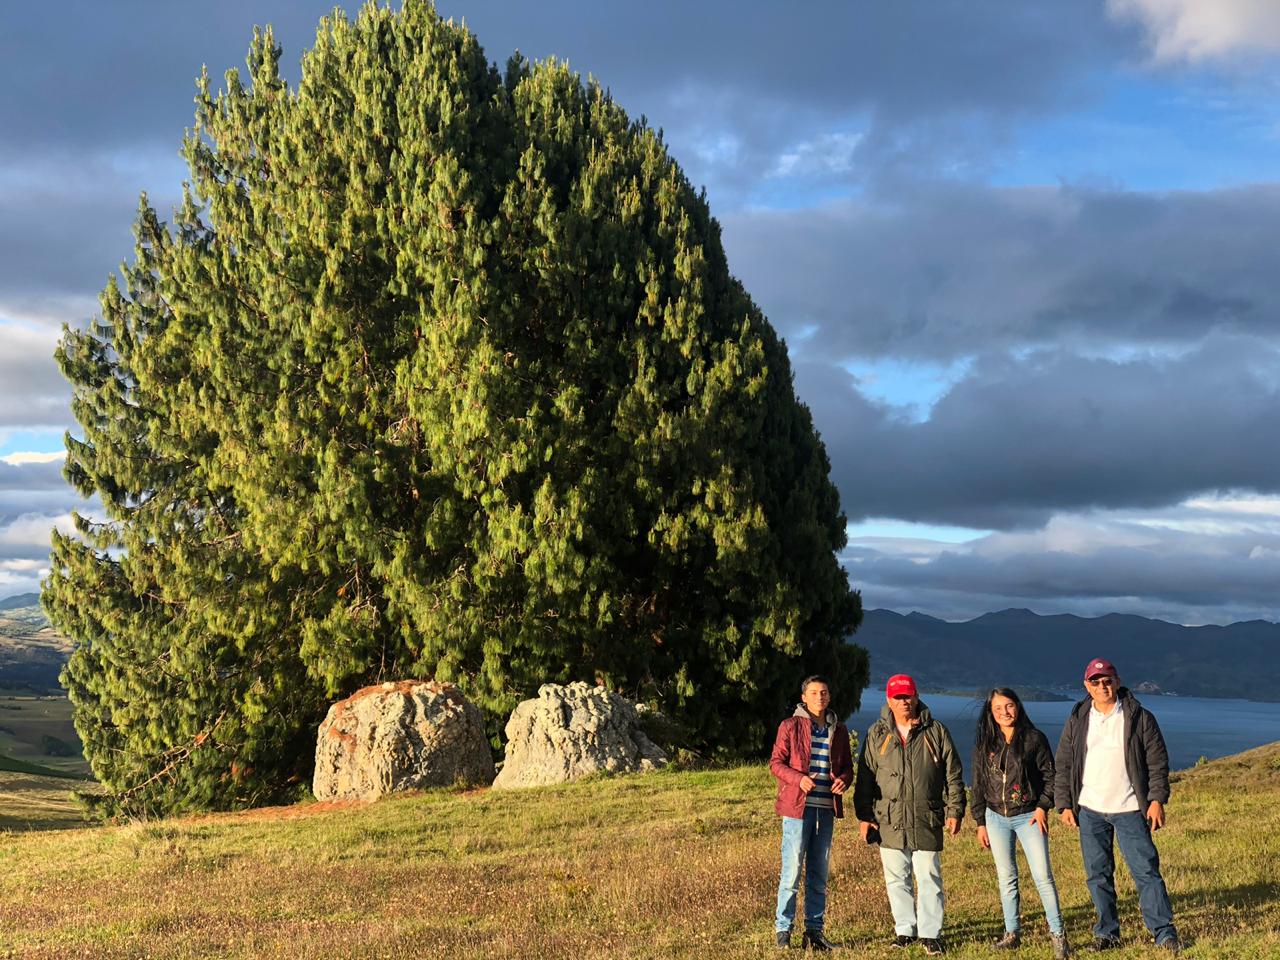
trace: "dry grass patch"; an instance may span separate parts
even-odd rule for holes
[[[463,957],[755,957],[772,955],[772,913],[779,840],[771,777],[759,766],[711,772],[657,774],[525,791],[439,791],[334,809],[318,805],[46,834],[0,836],[0,957],[393,958],[445,954]],[[1280,748],[1271,746],[1180,774],[1161,848],[1175,909],[1192,956],[1257,960],[1280,956],[1280,904],[1276,897]],[[828,933],[867,958],[903,956],[886,946],[891,924],[877,857],[846,820],[836,828]],[[994,870],[970,826],[944,853],[950,956],[995,957],[985,943],[1002,929]],[[1052,855],[1070,931],[1083,944],[1092,918],[1074,833],[1054,826]],[[1131,884],[1122,872],[1119,884],[1129,946],[1117,958],[1149,956]],[[1021,956],[1049,956],[1035,889],[1028,884],[1023,913],[1029,944]]]

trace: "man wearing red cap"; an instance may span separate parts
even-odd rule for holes
[[[1158,722],[1121,683],[1115,666],[1106,659],[1094,658],[1085,666],[1084,685],[1088,696],[1075,706],[1064,728],[1056,757],[1055,802],[1064,824],[1079,829],[1087,882],[1098,919],[1093,929],[1095,952],[1121,947],[1114,875],[1114,844],[1117,840],[1137,888],[1143,919],[1158,946],[1178,954],[1180,944],[1152,833],[1165,825],[1164,806],[1170,796],[1168,754]]]
[[[894,947],[906,947],[918,939],[928,956],[945,953],[941,937],[943,921],[943,893],[940,863],[944,827],[951,836],[959,832],[966,804],[961,764],[949,731],[932,717],[927,707],[919,700],[915,681],[908,675],[891,676],[886,685],[886,704],[862,743],[853,802],[863,838],[870,843],[879,843],[885,882],[895,924]],[[913,896],[913,875],[919,893]]]

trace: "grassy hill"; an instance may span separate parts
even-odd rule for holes
[[[61,692],[58,677],[72,650],[72,643],[51,628],[35,593],[0,600],[0,688],[21,688],[35,692]]]
[[[0,771],[80,779],[89,776],[89,769],[81,754],[81,746],[71,719],[72,707],[65,694],[37,695],[26,691],[0,689]]]
[[[772,916],[779,838],[771,778],[762,765],[724,771],[663,773],[521,792],[445,791],[398,797],[365,807],[301,806],[210,817],[48,833],[0,835],[0,958],[185,958],[652,957],[772,957]],[[1159,836],[1166,874],[1189,957],[1259,960],[1280,957],[1280,743],[1178,773],[1168,828]],[[846,820],[836,831],[828,931],[858,958],[904,958],[886,945],[891,924],[877,857]],[[970,824],[944,851],[949,956],[974,958],[1002,956],[984,944],[1002,929],[993,865]],[[1070,934],[1084,944],[1092,918],[1074,833],[1054,824],[1053,858]],[[1154,956],[1141,928],[1133,887],[1121,870],[1122,915],[1130,945],[1116,959]],[[1042,912],[1029,882],[1023,912],[1029,942],[1020,956],[1048,957]]]

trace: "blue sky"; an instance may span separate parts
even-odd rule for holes
[[[443,15],[464,18],[500,64],[516,48],[535,58],[555,55],[601,80],[628,111],[659,127],[693,183],[705,185],[734,269],[789,342],[799,390],[825,439],[851,529],[845,564],[866,605],[961,619],[1006,606],[1094,615],[1120,610],[1193,623],[1280,617],[1280,270],[1280,6],[1263,0],[906,0],[900,3],[657,2],[626,6],[559,0],[540,3],[439,0]],[[9,254],[0,264],[0,596],[37,587],[51,528],[79,506],[49,459],[74,424],[52,354],[60,325],[88,322],[108,274],[130,254],[129,224],[140,190],[165,210],[184,178],[178,148],[201,63],[215,76],[242,63],[254,23],[273,22],[293,72],[330,0],[231,0],[208,9],[140,0],[109,5],[74,0],[59,7],[15,7],[0,38],[0,84],[23,93],[0,105],[0,240]]]

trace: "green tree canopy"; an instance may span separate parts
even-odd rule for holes
[[[80,537],[58,537],[43,599],[54,623],[78,642],[65,676],[91,765],[123,812],[240,806],[296,796],[310,777],[315,727],[330,700],[383,677],[430,676],[458,683],[499,725],[543,681],[596,680],[661,707],[688,727],[695,749],[744,756],[761,749],[806,671],[826,671],[850,707],[867,680],[865,653],[844,641],[862,613],[834,554],[844,543],[844,518],[809,411],[795,397],[785,346],[728,268],[717,224],[656,133],[560,63],[511,59],[500,73],[465,28],[442,20],[428,3],[407,0],[400,12],[368,5],[353,23],[339,14],[322,21],[295,90],[283,82],[271,30],[254,33],[245,82],[232,70],[217,93],[204,75],[184,149],[191,176],[169,226],[142,199],[134,258],[108,286],[91,329],[66,331],[59,352],[83,438],[68,437],[67,477],[106,505],[106,523],[79,520]]]

